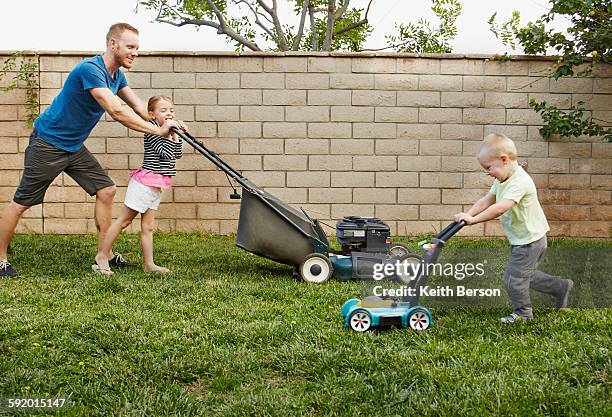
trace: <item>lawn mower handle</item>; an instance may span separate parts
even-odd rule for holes
[[[246,181],[247,180],[244,176],[222,160],[216,153],[208,149],[188,132],[182,130],[175,127],[169,129],[190,145],[197,151],[203,155],[219,168],[239,183],[241,187],[251,190],[251,188]]]

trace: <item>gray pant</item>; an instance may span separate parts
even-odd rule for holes
[[[63,171],[71,177],[91,196],[95,195],[98,190],[114,185],[113,181],[109,177],[94,156],[83,146],[76,152],[72,153],[58,148],[39,137],[35,129],[31,134],[29,144],[25,151],[24,168],[20,184],[15,193],[13,200],[18,204],[29,207],[42,203],[47,189],[56,177]]]
[[[523,317],[530,318],[533,316],[532,306],[529,293],[530,288],[537,291],[559,297],[563,290],[563,280],[561,277],[549,275],[537,269],[539,263],[546,253],[547,245],[547,237],[545,236],[540,239],[529,244],[523,245],[512,245],[510,251],[510,257],[505,274],[504,283],[506,289],[512,302],[514,308],[513,312]]]

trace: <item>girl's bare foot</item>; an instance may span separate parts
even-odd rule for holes
[[[144,271],[146,272],[163,273],[169,273],[172,271],[167,268],[155,265],[156,264],[154,264],[149,266],[145,265],[144,267]]]

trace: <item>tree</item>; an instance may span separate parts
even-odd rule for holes
[[[612,2],[608,0],[551,0],[551,9],[534,22],[530,22],[524,27],[519,27],[520,15],[518,11],[513,12],[513,17],[500,27],[495,23],[496,13],[489,20],[490,30],[503,41],[505,45],[513,47],[518,43],[527,54],[545,54],[550,47],[559,54],[548,76],[555,79],[564,76],[585,76],[591,73],[597,65],[610,65],[612,61]],[[601,136],[608,141],[612,141],[612,129],[606,129],[585,116],[584,103],[579,102],[567,112],[563,112],[543,101],[530,100],[530,106],[541,115],[545,123],[540,132],[545,138],[557,134],[563,136],[578,136],[582,135]],[[568,20],[570,24],[565,33],[545,27],[559,17]]]
[[[291,0],[287,1],[293,8],[293,13],[297,20],[296,24],[283,24],[276,0],[256,0],[143,0],[138,2],[137,11],[139,6],[157,13],[155,21],[179,27],[189,25],[214,28],[219,35],[227,36],[228,42],[233,42],[237,50],[241,51],[245,48],[254,51],[262,50],[255,39],[260,38],[270,44],[263,49],[278,51],[291,51],[302,50],[325,51],[341,50],[356,51],[360,49],[372,29],[368,22],[368,14],[372,0],[369,3],[366,10],[349,7],[351,0]]]
[[[452,53],[452,47],[449,42],[454,39],[457,34],[456,22],[462,11],[462,4],[457,0],[432,0],[433,5],[431,9],[440,21],[439,25],[436,29],[427,19],[420,18],[416,24],[413,23],[401,24],[395,26],[398,35],[390,35],[386,36],[389,46],[386,48],[391,48],[397,52],[428,53]]]

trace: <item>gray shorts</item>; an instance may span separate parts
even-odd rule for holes
[[[92,154],[83,145],[79,151],[72,153],[58,148],[41,139],[35,129],[31,134],[29,144],[25,151],[24,170],[20,183],[13,197],[13,201],[23,206],[30,207],[42,203],[47,189],[52,182],[61,172],[65,172],[72,178],[90,195],[95,195],[98,190],[115,185]]]

